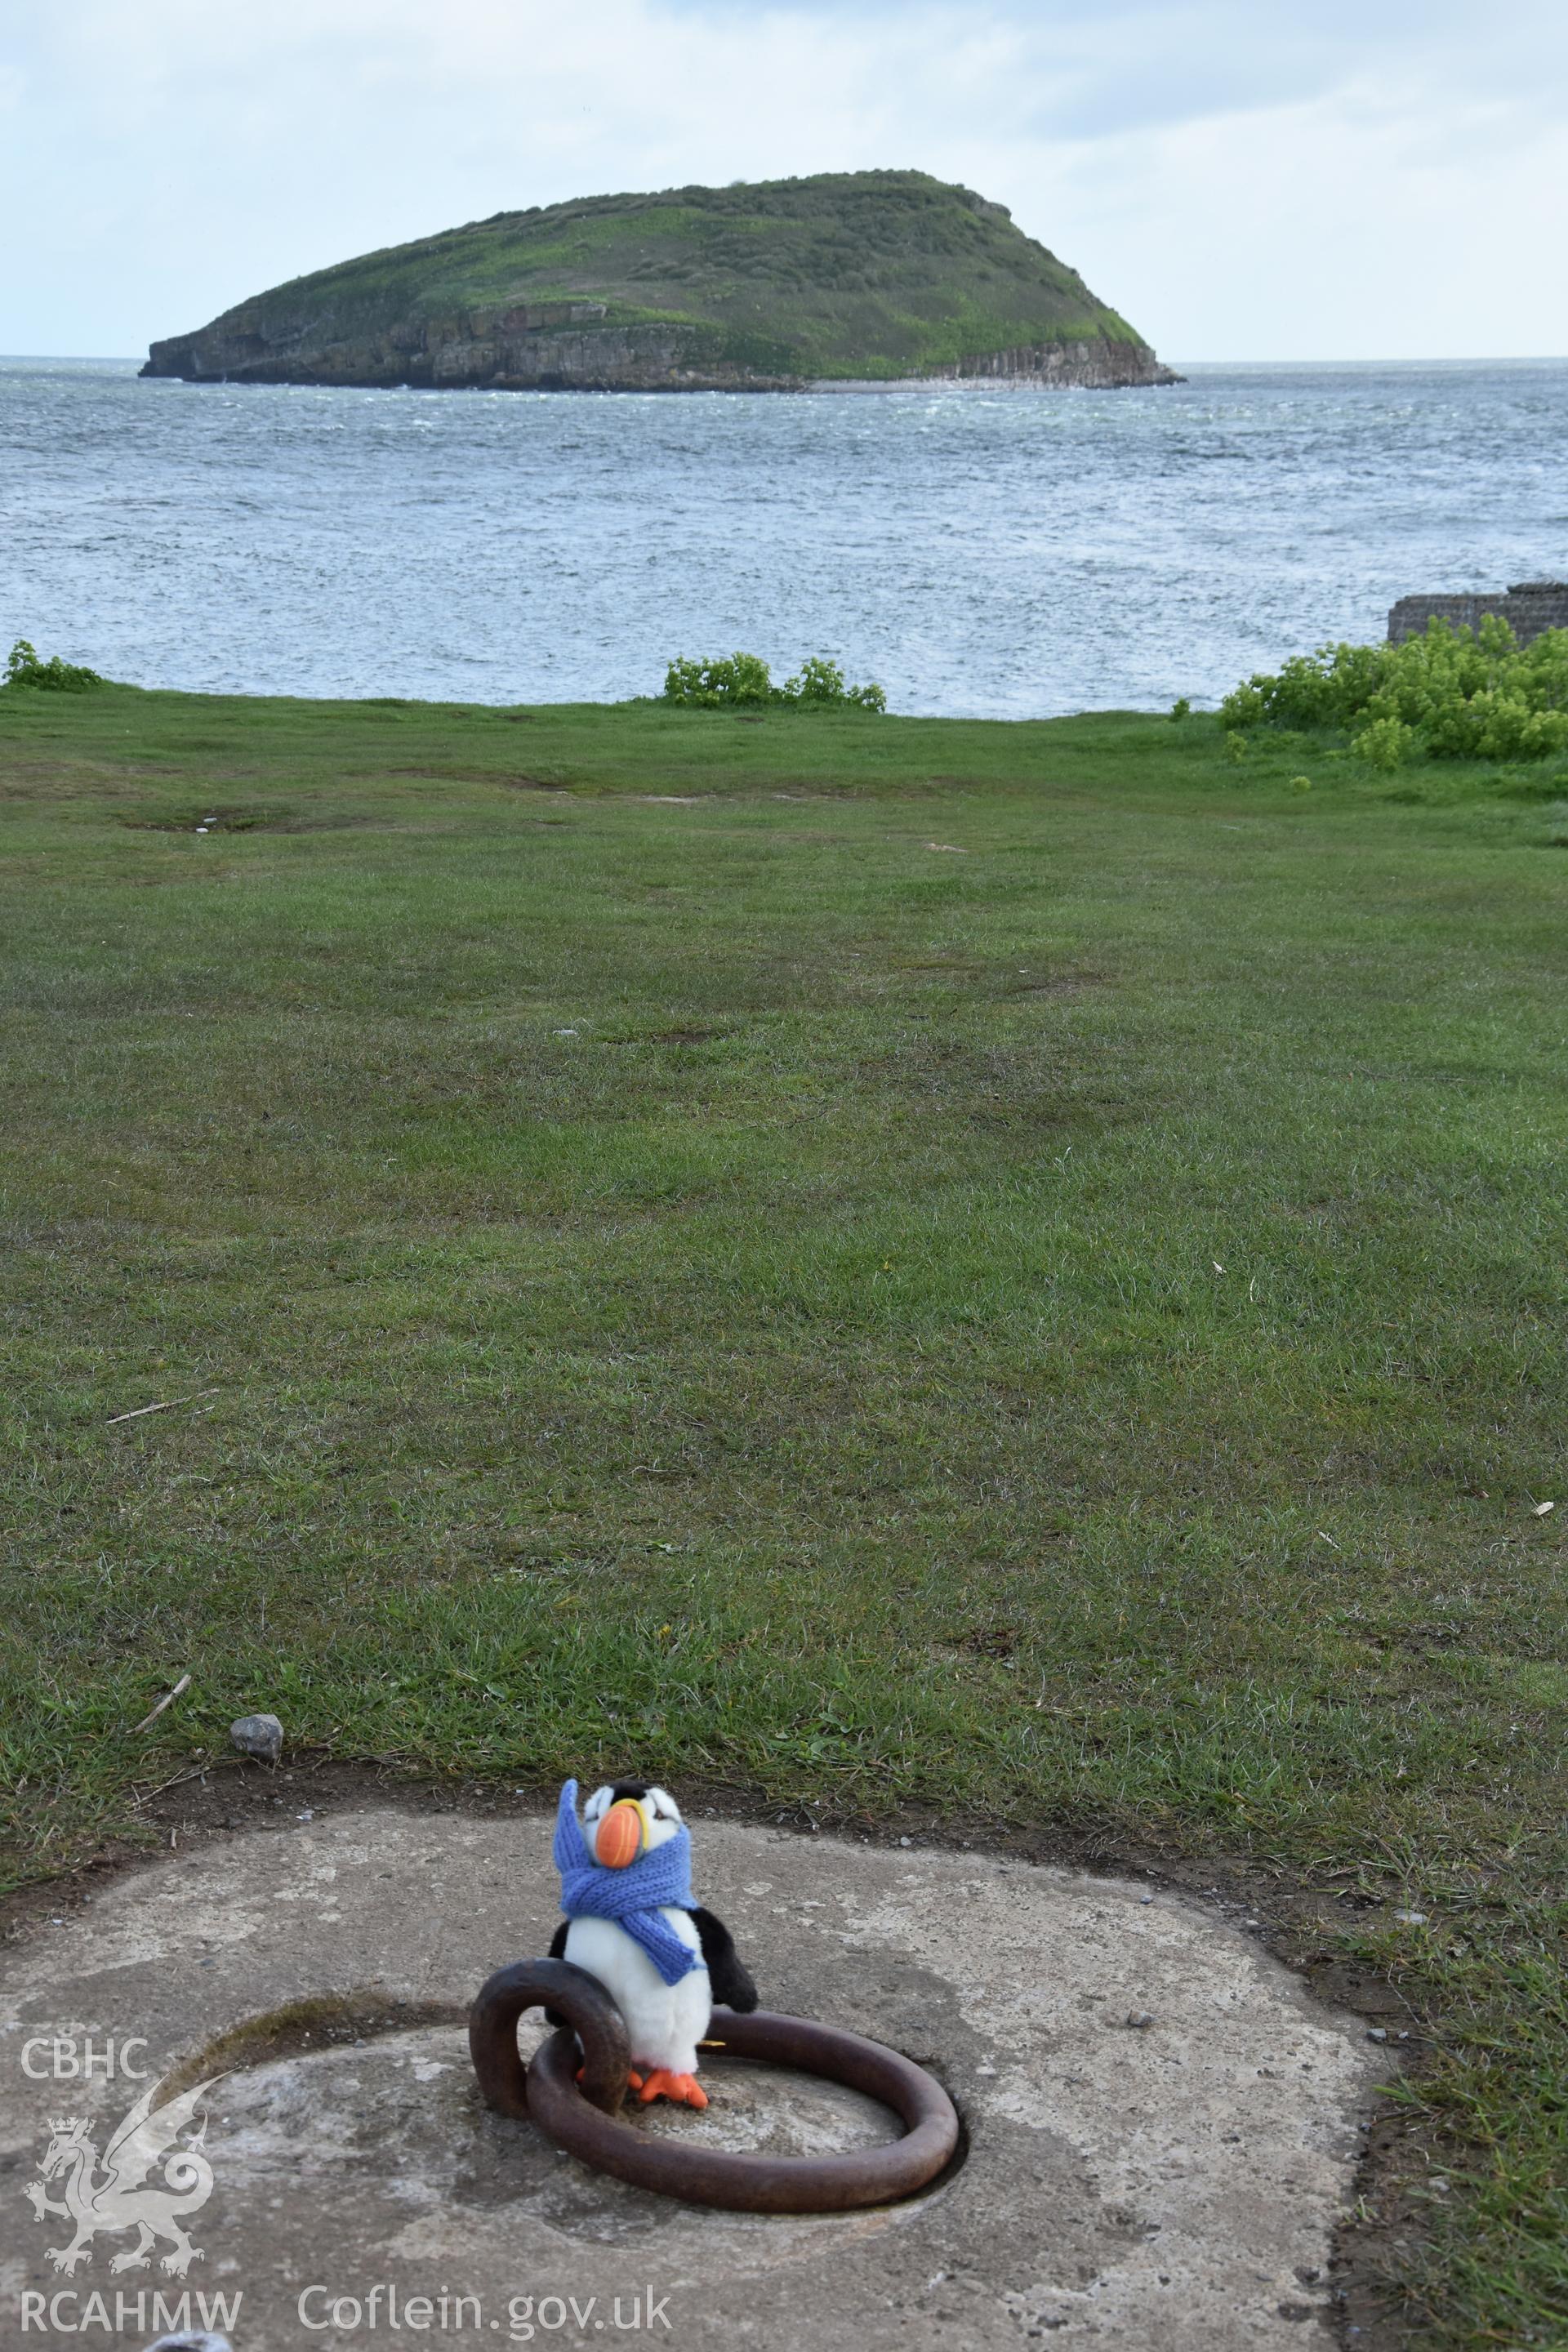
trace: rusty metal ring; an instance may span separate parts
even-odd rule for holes
[[[728,2210],[779,2214],[844,2211],[896,2201],[930,2184],[952,2160],[960,2140],[959,2118],[947,2094],[932,2077],[901,2054],[866,2038],[801,2018],[764,2011],[744,2015],[719,2008],[713,2014],[710,2040],[727,2054],[792,2067],[851,2087],[891,2108],[907,2126],[901,2138],[876,2147],[822,2157],[774,2158],[731,2153],[634,2131],[615,2118],[625,2091],[630,2051],[620,2013],[597,1979],[566,1962],[536,1961],[500,1970],[481,1990],[470,2020],[470,2048],[485,2101],[506,2115],[528,2116],[554,2142],[595,2169],[658,2193]],[[547,2003],[572,2023],[540,2046],[525,2072],[516,2046],[516,2021],[525,2008]]]
[[[630,2043],[619,2010],[597,1979],[568,1961],[543,1958],[502,1968],[487,1979],[469,2011],[469,2052],[486,2104],[500,2113],[519,2119],[529,2119],[528,2076],[517,2043],[516,2027],[521,2015],[535,2007],[546,2007],[566,2020],[572,2033],[555,2037],[581,2046],[582,2097],[607,2116],[614,2116],[624,2099],[631,2063]]]

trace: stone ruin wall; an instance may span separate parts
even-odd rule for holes
[[[1406,596],[1393,605],[1388,617],[1388,643],[1395,646],[1423,632],[1433,616],[1474,629],[1484,616],[1496,614],[1510,625],[1520,645],[1527,644],[1549,628],[1568,628],[1568,582],[1516,583],[1504,593],[1483,593]]]

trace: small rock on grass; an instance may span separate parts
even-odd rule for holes
[[[232,1744],[240,1751],[275,1766],[280,1759],[283,1739],[283,1729],[280,1720],[269,1712],[244,1716],[229,1727]]]

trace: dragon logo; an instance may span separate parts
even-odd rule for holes
[[[23,2190],[39,2221],[53,2214],[75,2225],[71,2242],[47,2252],[56,2271],[73,2276],[79,2265],[91,2261],[91,2241],[100,2232],[138,2231],[136,2243],[112,2258],[110,2273],[148,2268],[155,2243],[164,2240],[172,2249],[160,2263],[163,2272],[183,2277],[203,2251],[193,2244],[179,2218],[197,2211],[212,2192],[215,2176],[203,2150],[207,2120],[184,2146],[175,2144],[216,2076],[155,2110],[151,2106],[158,2085],[150,2086],[116,2128],[100,2161],[85,2117],[52,2118],[51,2136],[37,2179]],[[63,2181],[62,2199],[51,2199],[46,2184]],[[147,2178],[161,2162],[162,2179]]]

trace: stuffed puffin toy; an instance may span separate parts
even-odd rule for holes
[[[552,1958],[564,1958],[596,1978],[616,2002],[627,2028],[634,2069],[628,2080],[645,2104],[661,2096],[700,2110],[710,2103],[696,2081],[699,2044],[707,2035],[714,2004],[748,2013],[759,2005],[756,1989],[721,1921],[692,1901],[689,1836],[675,1801],[661,1788],[635,1780],[595,1789],[576,1818],[577,1782],[569,1779],[561,1790],[553,1849],[565,1916],[549,1947]]]

